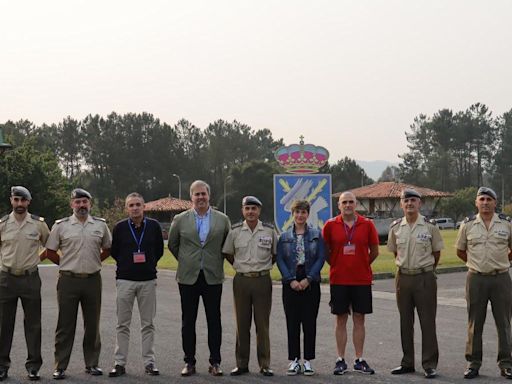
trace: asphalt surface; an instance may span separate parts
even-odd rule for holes
[[[65,383],[102,383],[109,381],[128,383],[152,382],[157,383],[209,383],[222,382],[273,383],[309,383],[416,383],[425,381],[421,367],[419,322],[416,322],[416,374],[392,376],[389,371],[399,364],[402,357],[399,334],[399,321],[394,292],[394,280],[376,280],[374,287],[374,314],[367,316],[366,327],[365,359],[376,371],[376,375],[364,375],[350,371],[341,377],[332,375],[336,354],[334,335],[334,320],[329,311],[328,285],[323,285],[317,336],[317,358],[312,362],[317,374],[311,377],[298,376],[289,378],[285,373],[288,364],[285,321],[281,298],[281,284],[274,285],[271,322],[272,365],[276,376],[270,378],[261,376],[258,372],[255,349],[255,340],[253,336],[250,369],[250,374],[235,378],[227,375],[235,365],[234,351],[235,335],[231,279],[227,279],[224,285],[222,304],[223,325],[222,364],[225,373],[224,377],[211,377],[208,373],[208,353],[204,309],[200,308],[197,327],[197,375],[185,378],[179,375],[184,362],[181,346],[180,323],[181,314],[178,288],[172,271],[160,271],[158,281],[157,334],[155,347],[158,367],[162,374],[157,377],[150,377],[144,374],[140,348],[140,324],[137,311],[133,315],[131,343],[126,375],[116,378],[109,378],[107,374],[112,367],[115,342],[115,283],[113,266],[105,266],[102,272],[103,280],[103,297],[101,323],[102,349],[100,364],[105,371],[105,376],[93,377],[85,375],[82,350],[83,324],[80,317],[78,322],[75,343]],[[455,383],[468,382],[461,377],[465,368],[464,352],[466,336],[466,306],[464,298],[465,272],[439,275],[437,327],[440,350],[439,375],[435,380],[441,383]],[[43,306],[43,366],[41,370],[42,382],[55,382],[51,377],[53,370],[54,336],[57,314],[56,291],[57,267],[41,267]],[[484,361],[478,378],[474,382],[503,382],[496,364],[497,340],[492,314],[489,310],[484,333]],[[24,366],[26,351],[23,329],[23,313],[19,307],[11,358],[12,362],[7,382],[27,382]],[[349,340],[346,357],[350,368],[354,357],[352,344]]]

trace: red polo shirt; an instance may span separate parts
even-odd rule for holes
[[[346,229],[341,214],[327,221],[323,228],[323,238],[330,251],[330,285],[370,285],[372,282],[372,273],[369,256],[369,246],[379,244],[379,238],[375,226],[371,220],[356,214],[357,219],[352,229]],[[351,244],[355,245],[355,254],[344,255],[344,248],[348,243],[351,235]]]

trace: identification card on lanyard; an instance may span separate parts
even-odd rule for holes
[[[347,224],[343,223],[344,227],[347,241],[343,248],[343,254],[346,255],[355,255],[355,252],[356,248],[355,244],[352,244],[352,239],[355,232],[356,225],[357,219],[357,215],[351,229]]]
[[[138,239],[133,229],[131,224],[129,222],[129,227],[131,231],[133,239],[137,245],[137,252],[133,252],[133,262],[136,263],[145,263],[146,261],[145,252],[141,251],[141,246],[143,238],[145,233],[146,225],[146,220],[144,217],[143,224],[143,229],[140,238]]]

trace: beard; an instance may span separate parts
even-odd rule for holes
[[[82,207],[75,210],[75,214],[78,216],[83,217],[88,215],[89,211],[87,208],[83,207]]]

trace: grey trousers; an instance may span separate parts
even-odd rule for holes
[[[156,314],[156,279],[147,281],[133,281],[118,279],[116,283],[117,289],[117,311],[118,323],[116,329],[117,333],[116,340],[116,346],[114,356],[115,364],[125,366],[127,362],[127,358],[129,347],[130,327],[134,302],[137,299],[141,325],[142,355],[144,366],[155,363],[154,344],[155,327],[153,322]]]

